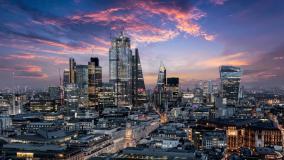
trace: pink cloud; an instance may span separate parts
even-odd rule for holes
[[[49,62],[57,64],[68,64],[68,61],[65,59],[57,57],[54,57],[37,54],[31,53],[23,53],[19,54],[11,54],[7,56],[2,58],[2,59],[11,60],[20,59],[32,61],[31,60],[42,62],[41,61],[45,62]]]
[[[27,64],[29,65],[17,65],[10,67],[2,67],[1,66],[0,71],[6,71],[13,72],[15,74],[15,78],[23,78],[40,79],[47,79],[48,77],[48,75],[47,74],[42,72],[42,67],[40,66],[35,65],[31,65]]]
[[[177,36],[180,32],[184,32],[192,36],[201,37],[206,40],[210,41],[214,40],[215,36],[207,33],[200,28],[202,27],[195,22],[200,19],[207,14],[196,8],[192,8],[187,11],[183,11],[178,8],[174,7],[170,7],[162,6],[157,3],[150,1],[139,1],[134,4],[129,4],[122,8],[111,8],[101,11],[78,15],[70,16],[70,20],[76,23],[98,23],[102,25],[112,25],[110,29],[117,30],[126,30],[129,35],[136,41],[141,43],[146,42],[146,43],[153,42],[166,41],[171,39]],[[162,21],[165,23],[174,23],[176,29],[169,29],[155,26],[142,19],[141,16],[150,18],[154,16],[160,16]],[[131,11],[131,14],[122,14],[121,11]],[[115,22],[114,24],[111,22]],[[135,8],[135,10],[132,9]]]
[[[206,68],[214,68],[218,67],[222,65],[242,66],[249,65],[250,62],[248,61],[246,56],[249,55],[245,52],[240,52],[236,53],[227,55],[220,55],[222,56],[206,59],[208,60],[199,61],[193,65],[197,66],[195,67]]]

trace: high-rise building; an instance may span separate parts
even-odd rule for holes
[[[63,86],[65,86],[70,83],[70,71],[66,69],[65,69],[63,73]]]
[[[179,78],[177,77],[169,77],[171,78],[167,78],[167,91],[169,94],[169,100],[172,101],[177,101],[177,100],[179,97],[179,92],[180,94],[179,87]]]
[[[76,84],[68,84],[64,89],[64,99],[66,106],[67,112],[70,116],[71,115],[77,111],[79,104],[78,105],[79,97],[78,88]]]
[[[88,64],[88,92],[89,100],[91,104],[91,106],[95,106],[98,105],[98,99],[97,92],[99,87],[101,87],[102,83],[102,69],[99,65],[99,59],[96,57],[91,57],[90,62]]]
[[[142,68],[139,55],[138,49],[136,47],[133,57],[132,66],[133,64],[132,71],[132,75],[133,93],[133,105],[135,106],[139,106],[146,102],[147,99],[146,94],[144,79],[143,75]]]
[[[221,95],[224,99],[227,105],[234,105],[238,103],[239,89],[242,73],[242,69],[238,67],[230,66],[221,66],[220,69],[221,88]]]
[[[79,89],[79,92],[80,96],[87,96],[88,94],[88,65],[77,65],[76,68],[76,83]]]
[[[158,76],[157,85],[159,88],[164,88],[166,85],[166,70],[165,66],[161,63],[159,70]]]
[[[157,85],[155,89],[154,99],[156,106],[161,108],[164,107],[165,107],[166,103],[165,105],[166,95],[166,70],[165,66],[161,63],[159,70],[157,82]]]
[[[115,88],[115,101],[117,106],[124,106],[131,105],[132,101],[132,69],[132,53],[130,45],[130,39],[122,34],[121,32],[121,35],[113,39],[111,43],[111,47],[109,51],[109,68],[110,82],[114,84]]]
[[[69,82],[73,84],[76,83],[76,63],[74,58],[70,58],[69,61],[69,73],[70,71],[69,75],[70,74],[69,78]]]
[[[212,81],[210,80],[206,81],[203,82],[201,87],[203,91],[204,96],[206,96],[212,93],[213,91]]]

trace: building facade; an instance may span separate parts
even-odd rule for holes
[[[239,88],[242,74],[242,69],[238,67],[230,66],[221,66],[220,69],[221,88],[221,96],[226,100],[226,104],[230,105],[234,105],[238,103],[239,92]]]

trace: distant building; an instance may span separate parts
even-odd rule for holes
[[[111,107],[115,105],[115,95],[114,88],[113,84],[109,83],[103,83],[102,87],[99,88],[98,93],[98,100],[99,108],[103,109],[107,107]]]
[[[220,69],[221,88],[221,95],[225,100],[226,98],[226,103],[229,105],[234,105],[238,103],[239,92],[239,88],[242,74],[242,69],[238,67],[230,66],[221,66]]]
[[[58,86],[49,86],[48,88],[48,92],[51,100],[57,100],[61,99],[61,88]]]
[[[79,89],[80,96],[87,96],[88,94],[88,65],[77,65],[76,68],[76,83]]]
[[[155,90],[154,96],[154,100],[157,107],[164,108],[166,104],[165,105],[166,97],[166,85],[167,81],[165,80],[167,80],[166,75],[166,69],[164,65],[162,64],[161,64],[159,69],[157,83]]]
[[[177,77],[169,77],[171,78],[167,78],[167,91],[169,94],[169,101],[177,101],[177,99],[178,99],[180,95],[179,86],[179,78]]]
[[[56,105],[54,100],[46,100],[42,99],[39,99],[35,100],[30,100],[28,107],[29,110],[33,112],[54,112],[58,110],[58,106]]]
[[[8,144],[4,145],[2,150],[5,154],[6,157],[9,157],[13,159],[48,159],[67,160],[83,160],[84,158],[84,153],[79,149],[69,148],[65,146],[63,146],[52,144],[27,144],[11,143],[13,144]]]
[[[70,70],[69,82],[73,84],[76,83],[76,63],[74,58],[70,58],[69,61],[69,72]]]
[[[211,80],[210,80],[203,82],[203,86],[202,87],[204,96],[208,96],[206,95],[213,93],[213,85]]]
[[[70,83],[70,71],[66,69],[65,69],[63,73],[63,86],[65,86]]]
[[[3,131],[12,127],[12,119],[7,115],[0,115],[0,134],[1,136]]]
[[[102,69],[99,65],[99,59],[96,57],[91,57],[90,62],[88,64],[88,92],[89,100],[91,104],[91,106],[97,106],[98,104],[97,92],[100,86],[101,88],[102,84]]]
[[[78,108],[78,101],[79,97],[78,88],[76,84],[70,84],[66,86],[64,92],[64,99],[67,110],[69,114],[76,112]]]

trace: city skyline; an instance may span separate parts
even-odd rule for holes
[[[58,68],[62,70],[68,67],[68,58],[73,56],[78,64],[86,64],[90,57],[99,56],[103,72],[103,80],[108,82],[108,53],[111,46],[111,37],[123,30],[130,37],[132,44],[131,49],[138,47],[146,86],[152,87],[156,84],[160,61],[164,62],[169,77],[179,77],[181,85],[185,87],[197,80],[214,80],[219,77],[218,68],[222,65],[230,65],[242,67],[244,71],[242,83],[248,86],[257,86],[268,87],[283,86],[284,75],[283,30],[284,6],[282,1],[243,1],[221,0],[199,1],[128,1],[124,3],[120,1],[108,1],[108,3],[99,3],[102,1],[35,1],[31,2],[25,1],[1,1],[0,10],[1,14],[0,37],[0,72],[1,88],[12,86],[12,73],[15,72],[15,85],[27,85],[44,88],[49,85],[59,84]]]

